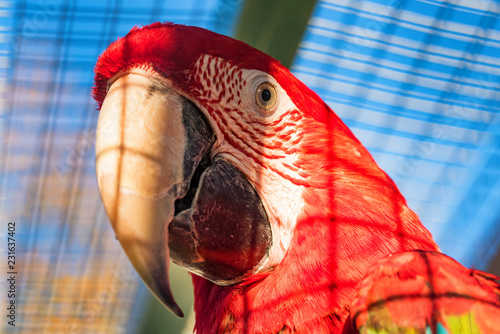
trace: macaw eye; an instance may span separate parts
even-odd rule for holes
[[[257,88],[256,93],[256,101],[259,106],[264,110],[268,110],[275,106],[277,99],[277,95],[274,86],[267,82],[265,82],[260,84]]]

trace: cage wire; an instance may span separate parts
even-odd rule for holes
[[[5,333],[136,333],[143,316],[146,290],[121,250],[109,224],[98,194],[94,166],[95,128],[98,114],[90,94],[93,81],[93,67],[99,54],[113,41],[127,33],[134,26],[162,20],[201,26],[231,36],[243,1],[110,1],[20,0],[0,2],[0,59],[1,199],[2,239],[6,237],[8,221],[16,221],[17,316],[15,328],[2,323]],[[370,0],[333,0],[317,2],[292,68],[295,74],[324,98],[369,149],[379,164],[393,178],[443,250],[466,265],[486,269],[499,248],[500,158],[499,84],[500,80],[500,13],[498,1]],[[7,284],[2,278],[2,296],[6,295]],[[7,254],[2,240],[2,266]]]
[[[95,131],[98,113],[90,92],[93,82],[93,67],[99,55],[111,42],[124,35],[133,27],[159,21],[168,21],[201,26],[226,34],[230,34],[241,2],[213,1],[78,1],[48,0],[32,1],[21,0],[13,2],[0,1],[2,38],[0,59],[2,72],[1,120],[2,130],[1,192],[2,233],[6,232],[7,221],[16,221],[17,310],[15,328],[2,322],[1,327],[9,333],[136,333],[143,317],[146,289],[119,247],[102,206],[97,189],[94,158]]]
[[[500,211],[496,203],[500,203],[500,102],[499,82],[500,76],[500,6],[498,1],[452,1],[333,0],[318,1],[292,68],[297,76],[323,97],[369,150],[379,164],[393,179],[443,251],[466,265],[486,270],[499,245]]]

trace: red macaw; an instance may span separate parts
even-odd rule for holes
[[[500,333],[500,287],[495,276],[466,268],[442,253],[387,174],[379,168],[369,153],[321,98],[296,78],[276,60],[242,42],[196,27],[158,23],[132,30],[127,36],[116,41],[99,57],[95,70],[94,96],[100,109],[96,147],[96,168],[102,200],[118,239],[134,266],[153,293],[175,314],[183,315],[173,298],[168,279],[169,259],[193,273],[197,333],[458,333],[466,327],[470,333]]]

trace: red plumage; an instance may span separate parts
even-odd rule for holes
[[[235,90],[229,97],[225,91],[225,84],[234,79],[231,73],[224,72],[230,67],[259,70],[273,76],[286,92],[297,109],[288,111],[293,117],[292,125],[281,122],[268,123],[263,137],[274,139],[275,151],[300,154],[294,165],[284,165],[298,173],[302,178],[293,178],[274,169],[266,162],[268,157],[255,158],[255,152],[248,153],[262,168],[269,169],[303,189],[302,196],[305,205],[297,220],[291,244],[283,260],[269,271],[249,276],[241,283],[224,287],[216,285],[198,276],[193,276],[197,333],[339,333],[353,330],[349,321],[350,306],[360,282],[370,267],[390,254],[412,250],[439,251],[432,237],[409,208],[393,181],[377,165],[369,153],[321,98],[297,79],[275,59],[241,42],[200,28],[158,23],[133,30],[125,37],[112,44],[103,54],[97,62],[94,95],[100,107],[106,94],[106,86],[109,79],[119,72],[138,67],[152,71],[169,79],[182,94],[207,111],[214,118],[223,119],[222,114],[240,111],[217,107],[221,100],[229,103],[241,91],[244,79],[230,88]],[[202,55],[221,58],[226,62],[220,65],[220,73],[204,73],[200,73],[197,63]],[[219,123],[226,140],[240,150],[242,143],[234,138],[238,131]],[[293,130],[296,139],[293,146],[284,145],[290,138],[284,136],[285,130]],[[476,285],[486,281],[477,272],[471,272]],[[401,272],[399,279],[408,282],[402,275],[412,275],[412,270]],[[209,98],[210,90],[215,91],[218,101]],[[356,306],[361,309],[363,304],[358,297]],[[217,83],[217,90],[206,82]],[[412,269],[421,271],[421,263]],[[253,135],[257,131],[244,129]]]
[[[358,328],[375,324],[380,325],[390,321],[392,326],[396,326],[400,328],[411,328],[418,332],[425,332],[427,327],[436,332],[438,322],[448,329],[453,327],[452,321],[456,318],[465,315],[470,318],[470,322],[475,323],[480,333],[500,333],[500,304],[499,300],[500,286],[495,282],[499,277],[475,270],[468,269],[449,257],[441,253],[433,252],[412,251],[393,255],[382,260],[370,269],[360,285],[355,298],[352,304],[351,317]],[[470,328],[463,328],[464,333],[475,332]]]
[[[380,170],[367,152],[337,118],[331,117],[336,124],[305,122],[303,132],[311,134],[304,143],[303,170],[311,174],[310,184],[304,194],[307,206],[299,219],[290,248],[285,258],[272,272],[253,277],[237,286],[220,287],[194,275],[197,317],[197,328],[200,333],[222,332],[229,322],[234,332],[263,333],[277,333],[281,330],[285,333],[340,333],[349,314],[349,307],[357,285],[370,265],[389,254],[411,249],[438,250],[429,234],[412,211],[408,209],[404,199],[388,176]],[[356,147],[362,156],[354,160],[347,147]],[[224,309],[216,312],[204,305],[224,305]],[[322,173],[317,169],[323,169],[331,173]],[[322,109],[329,113],[329,109]]]

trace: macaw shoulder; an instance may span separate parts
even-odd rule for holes
[[[439,252],[411,251],[396,254],[386,257],[373,266],[359,285],[357,294],[351,306],[351,320],[360,333],[500,333],[500,292],[499,277],[473,269],[468,269],[453,259]]]

